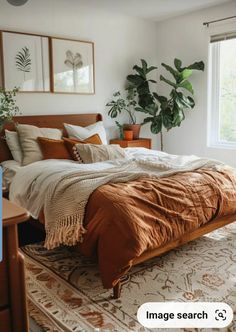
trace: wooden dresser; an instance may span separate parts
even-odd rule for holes
[[[18,251],[18,245],[17,224],[27,220],[29,216],[28,212],[24,209],[14,204],[3,198],[2,202],[3,238],[3,260],[0,264],[0,331],[5,332],[28,332],[28,324],[25,287],[24,262],[24,258]]]
[[[126,140],[114,139],[110,140],[110,144],[118,144],[122,147],[124,148],[129,147],[142,147],[146,148],[151,149],[151,139],[145,138],[138,138],[140,139],[132,140]]]

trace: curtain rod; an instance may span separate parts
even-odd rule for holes
[[[220,19],[207,22],[204,22],[203,25],[209,27],[209,25],[214,23],[222,21],[231,19],[236,18],[236,14],[235,16],[228,17]]]

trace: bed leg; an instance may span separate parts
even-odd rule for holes
[[[114,299],[118,299],[120,297],[121,293],[121,282],[119,281],[113,288],[113,297]]]

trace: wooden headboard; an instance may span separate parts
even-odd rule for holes
[[[69,123],[67,124],[77,125],[85,127],[94,123],[102,120],[102,115],[98,113],[93,113],[89,114],[77,114],[49,115],[45,115],[23,116],[17,116],[13,119],[15,123],[35,125],[35,126],[39,127],[64,129],[63,127],[63,123]],[[13,159],[6,143],[4,139],[3,140],[4,134],[4,130],[0,135],[0,162],[7,160]],[[7,123],[4,127],[4,129],[15,130],[15,126],[14,123]]]

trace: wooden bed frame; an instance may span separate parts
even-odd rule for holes
[[[133,265],[139,264],[151,258],[159,256],[173,249],[193,240],[198,238],[219,228],[236,221],[236,214],[228,215],[221,218],[217,218],[212,220],[206,224],[197,229],[190,232],[185,233],[182,237],[169,242],[163,246],[152,249],[145,252],[140,256],[133,260]],[[101,115],[102,114],[95,113],[91,114],[81,114],[59,115],[48,115],[26,116],[18,116],[13,119],[17,123],[34,125],[40,127],[46,127],[63,129],[63,124],[64,122],[76,125],[87,126],[103,119]],[[7,160],[12,159],[11,153],[10,152],[3,137],[5,132],[0,133],[0,162]],[[122,281],[122,278],[113,288],[113,297],[116,299],[120,297]],[[14,123],[10,123],[5,126],[5,129],[14,130]]]

